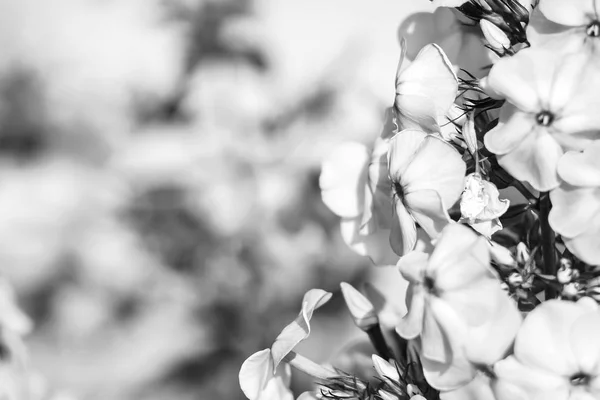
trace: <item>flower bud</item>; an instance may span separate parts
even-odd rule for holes
[[[340,284],[344,299],[356,325],[361,329],[365,331],[379,323],[377,315],[374,306],[368,299],[352,286],[344,282]]]
[[[517,272],[513,272],[508,278],[508,282],[510,286],[514,287],[518,287],[522,285],[523,281],[523,278],[521,274]]]
[[[561,266],[557,272],[556,274],[557,278],[557,281],[562,284],[570,283],[573,278],[574,272],[575,271],[565,264],[564,266],[562,262],[561,261]]]
[[[562,296],[567,298],[571,298],[576,297],[579,292],[579,284],[575,282],[573,282],[563,286]]]
[[[422,396],[423,393],[421,391],[417,386],[412,384],[408,384],[407,387],[407,394],[412,398],[413,396],[420,395]]]
[[[387,378],[395,382],[400,382],[400,376],[396,367],[385,360],[381,357],[374,354],[372,357],[373,365],[379,376],[383,378]]]
[[[510,40],[504,31],[499,28],[488,20],[482,19],[480,22],[480,26],[483,33],[490,46],[494,49],[500,52],[504,52],[506,49],[510,47]]]
[[[379,396],[383,400],[397,400],[398,398],[398,397],[382,389],[381,388],[378,392]]]
[[[530,258],[530,253],[525,243],[521,242],[517,244],[516,251],[516,256],[517,262],[521,265],[523,265],[527,263]]]

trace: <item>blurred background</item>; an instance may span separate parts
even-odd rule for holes
[[[394,291],[396,271],[369,268],[369,261],[353,254],[340,239],[338,218],[321,203],[318,181],[321,160],[338,144],[349,139],[369,143],[379,134],[385,108],[393,101],[398,51],[397,29],[408,14],[431,7],[428,0],[0,0],[0,273],[14,288],[19,306],[35,323],[25,342],[41,399],[243,399],[236,376],[244,358],[270,345],[281,329],[297,315],[304,292],[316,286],[339,294],[340,280],[358,284],[366,279]],[[344,343],[359,335],[338,295],[316,314],[313,337],[301,346],[301,352],[319,362],[331,361]],[[309,382],[297,374],[292,387],[298,393],[307,389]]]

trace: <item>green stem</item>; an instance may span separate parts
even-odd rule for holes
[[[543,264],[543,272],[548,275],[555,276],[557,271],[555,256],[555,234],[549,224],[548,217],[551,207],[549,192],[545,192],[540,195],[539,203],[540,207],[539,219],[540,218]],[[545,292],[547,300],[548,299],[557,297],[556,289],[548,285]]]

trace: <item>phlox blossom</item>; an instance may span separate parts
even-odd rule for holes
[[[541,304],[526,317],[516,337],[514,348],[514,354],[496,364],[494,369],[499,381],[493,386],[498,400],[535,400],[539,399],[564,400],[592,400],[600,397],[600,325],[600,311],[596,302],[589,298],[583,298],[576,303],[562,300],[549,300]]]
[[[508,209],[510,203],[507,199],[500,200],[498,188],[492,183],[483,179],[479,173],[474,173],[467,176],[465,180],[465,189],[461,196],[460,206],[462,218],[459,222],[467,222],[471,227],[484,236],[489,239],[496,232],[502,229],[502,225],[499,219]]]
[[[341,225],[342,236],[347,245],[357,253],[364,256],[368,256],[376,265],[394,265],[397,261],[397,257],[390,248],[389,243],[390,229],[389,220],[392,214],[391,205],[391,183],[388,177],[387,168],[387,140],[378,138],[372,151],[360,143],[345,143],[340,146],[323,162],[320,180],[321,193],[323,201],[333,212],[342,218]]]
[[[541,45],[549,47],[562,54],[583,51],[598,55],[600,50],[600,18],[599,14],[600,6],[600,0],[541,0],[531,19],[527,32],[528,40],[535,46]]]
[[[447,211],[458,199],[462,190],[466,166],[459,153],[451,146],[438,137],[418,130],[403,130],[389,140],[388,165],[393,193],[393,214],[391,229],[390,243],[394,251],[401,256],[414,249],[417,239],[417,222],[431,238],[435,238],[450,221]]]
[[[398,264],[401,273],[409,283],[406,296],[408,312],[397,328],[397,332],[406,339],[417,339],[426,378],[431,385],[441,390],[453,390],[469,383],[476,375],[476,364],[490,365],[502,358],[510,347],[521,321],[521,317],[514,303],[501,288],[498,278],[490,266],[490,256],[487,240],[461,224],[451,224],[444,229],[430,257],[423,253],[413,252],[401,259]]]
[[[581,153],[577,152],[567,152],[558,163],[558,173],[564,182],[549,194],[553,205],[549,217],[550,226],[562,236],[565,244],[574,254],[587,263],[594,265],[600,264],[600,142],[596,142]]]
[[[498,156],[498,163],[517,179],[529,182],[537,191],[548,191],[558,186],[557,165],[566,150],[581,150],[594,139],[600,139],[600,115],[597,111],[600,106],[600,98],[596,89],[600,83],[600,65],[590,60],[589,56],[582,53],[559,56],[549,51],[528,48],[511,57],[504,57],[493,66],[487,80],[487,85],[494,92],[508,100],[500,111],[499,124],[485,135],[484,141],[487,148]]]

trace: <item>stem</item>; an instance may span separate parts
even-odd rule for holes
[[[286,355],[283,360],[296,369],[299,370],[312,377],[323,380],[339,376],[340,374],[334,371],[324,367],[301,355],[292,351]]]
[[[383,335],[381,328],[379,324],[375,324],[370,327],[366,332],[368,335],[378,354],[383,358],[388,361],[395,358],[388,346]]]
[[[514,180],[511,184],[511,186],[512,186],[516,189],[527,199],[530,204],[535,205],[537,204],[538,200],[527,188],[523,183],[518,180]]]
[[[539,214],[541,230],[543,265],[543,272],[548,275],[555,276],[557,271],[556,267],[555,252],[555,234],[549,224],[548,217],[551,205],[548,191],[540,194],[540,212]],[[556,289],[548,285],[545,291],[546,296],[546,300],[548,299],[557,297]]]

